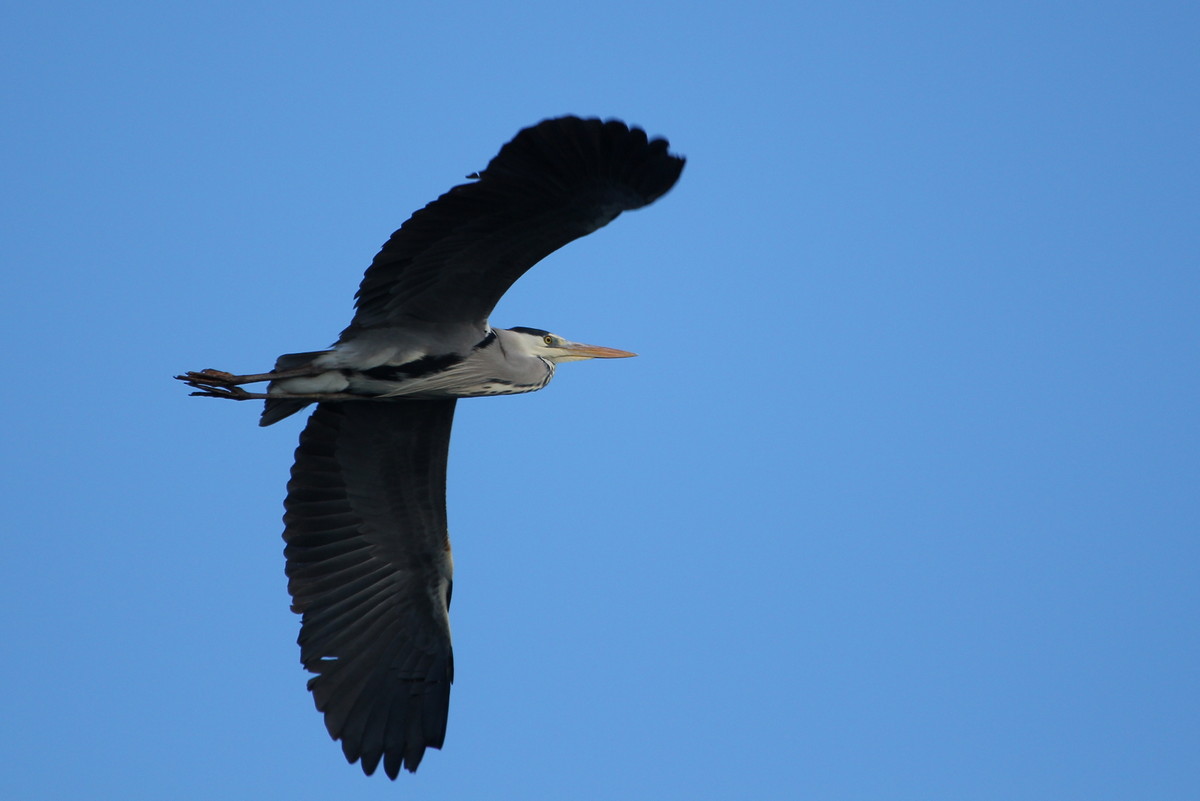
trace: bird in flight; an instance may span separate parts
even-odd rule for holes
[[[453,662],[449,622],[453,567],[446,519],[445,480],[452,418],[458,398],[533,392],[547,385],[561,362],[635,356],[627,351],[578,343],[537,328],[492,328],[488,319],[498,300],[522,274],[553,251],[662,196],[677,182],[685,160],[668,152],[668,143],[618,121],[567,117],[546,120],[519,132],[486,167],[417,212],[385,243],[361,280],[352,321],[330,350],[282,355],[271,372],[243,376],[210,369],[175,376],[201,396],[265,402],[259,425],[270,425],[316,402],[299,442],[285,500],[285,558],[293,611],[302,615],[298,642],[317,709],[349,762],[359,761],[368,776],[382,763],[386,774],[394,780],[402,767],[415,772],[427,748],[441,748],[445,736]],[[250,392],[243,386],[267,381],[266,392]]]

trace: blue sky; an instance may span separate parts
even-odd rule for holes
[[[4,91],[0,175],[5,262],[4,531],[0,608],[7,639],[0,789],[3,798],[978,799],[1187,799],[1200,783],[1200,492],[1199,11],[1187,3],[560,3],[10,3],[0,29]],[[492,320],[639,352],[639,359],[565,366],[546,392],[460,403],[451,451],[449,502],[457,565],[453,617],[457,674],[446,746],[395,785],[344,763],[305,691],[282,569],[281,499],[301,419],[260,431],[252,406],[190,398],[169,376],[187,369],[261,370],[279,353],[324,348],[349,319],[353,290],[376,249],[409,214],[482,165],[521,127],[563,113],[620,117],[668,138],[690,163],[671,195],[546,259],[506,296]]]

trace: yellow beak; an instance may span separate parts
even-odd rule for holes
[[[572,357],[581,358],[620,358],[635,357],[636,353],[605,347],[571,342],[560,345],[561,349],[567,351]]]

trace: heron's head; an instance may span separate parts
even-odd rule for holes
[[[515,327],[509,330],[518,335],[522,347],[531,355],[537,356],[554,363],[584,360],[595,358],[621,358],[637,356],[637,354],[617,349],[572,342],[545,330],[526,327]]]

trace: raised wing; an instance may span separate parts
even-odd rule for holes
[[[645,206],[670,190],[680,175],[685,159],[669,154],[666,140],[648,140],[645,132],[618,121],[565,117],[547,120],[519,132],[472,182],[455,187],[416,213],[389,239],[366,272],[356,298],[356,314],[343,339],[362,328],[382,325],[424,327],[429,325],[470,324],[480,328],[504,292],[528,269],[556,249],[607,224],[621,212]]]
[[[317,675],[307,684],[333,738],[341,740],[344,754],[371,775],[382,758],[386,774],[394,779],[402,766],[415,771],[427,747],[441,748],[445,734],[453,663],[448,617],[452,572],[445,508],[445,483],[448,446],[455,400],[319,403],[301,436],[285,503],[285,552],[293,610],[303,614],[299,641],[303,666]]]

